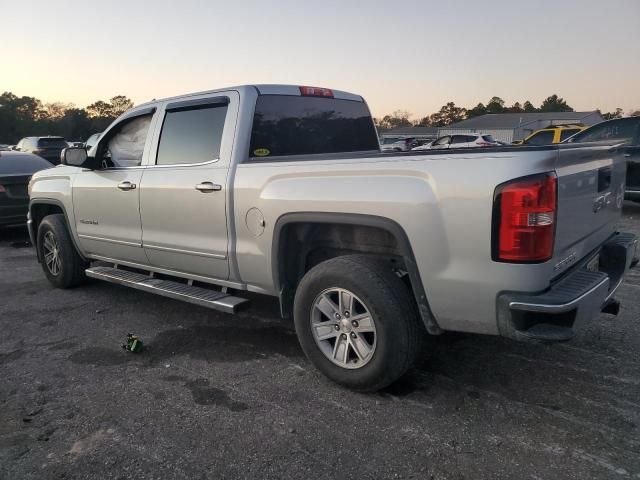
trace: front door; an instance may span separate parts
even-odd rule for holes
[[[218,94],[212,97],[205,97],[169,103],[166,107],[155,154],[155,162],[151,161],[144,174],[140,192],[140,208],[143,231],[143,246],[151,265],[167,270],[218,279],[227,279],[229,275],[226,203],[226,185],[232,146],[234,122],[228,119],[237,112],[238,98],[233,92],[226,95]]]
[[[106,132],[97,147],[93,164],[95,170],[84,170],[76,175],[73,180],[73,204],[76,229],[82,250],[92,256],[144,264],[149,263],[142,247],[142,234],[140,214],[140,186],[144,169],[141,164],[147,145],[148,135],[153,117],[153,112],[147,109],[138,115],[134,113],[125,118]]]

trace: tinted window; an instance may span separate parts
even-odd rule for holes
[[[66,141],[60,137],[53,137],[51,138],[40,138],[37,143],[39,147],[60,148],[65,148],[68,146]]]
[[[399,137],[387,137],[382,140],[382,144],[391,144],[397,142],[401,140]]]
[[[466,143],[468,142],[467,138],[469,137],[461,135],[460,135],[456,135],[452,137],[452,141],[450,142],[453,144]]]
[[[219,158],[221,141],[227,109],[226,104],[199,108],[166,112],[161,134],[156,163],[160,165],[165,164],[184,164],[201,163]]]
[[[576,135],[572,140],[574,142],[591,142],[608,140],[615,141],[626,141],[632,139],[640,127],[640,117],[631,117],[629,118],[609,121],[600,123],[589,128]]]
[[[492,135],[483,135],[482,138],[485,142],[496,143],[496,141]]]
[[[561,142],[580,131],[579,129],[563,129],[565,130],[561,130],[560,135],[560,142]]]
[[[553,143],[554,131],[548,130],[546,131],[542,131],[537,133],[524,142],[525,144],[534,145],[548,145]]]
[[[257,157],[363,151],[379,149],[378,141],[372,119],[365,103],[361,102],[328,98],[274,95],[261,95],[257,100],[250,147],[250,157]]]
[[[4,152],[0,154],[0,175],[9,174],[18,174],[29,175],[44,169],[54,167],[51,163],[44,159],[33,154],[21,153],[14,153]]]

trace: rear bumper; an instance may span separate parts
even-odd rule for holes
[[[498,297],[498,324],[501,335],[518,340],[551,341],[565,341],[572,338],[576,327],[588,321],[605,309],[615,313],[618,304],[613,298],[627,271],[637,263],[638,247],[638,240],[635,235],[628,233],[617,233],[601,246],[599,250],[583,260],[582,264],[556,282],[546,291],[534,294],[519,292],[505,292]],[[586,270],[587,263],[599,253],[599,267],[597,271]]]

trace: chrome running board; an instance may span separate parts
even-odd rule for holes
[[[143,274],[106,266],[97,266],[84,270],[87,276],[93,278],[130,287],[151,293],[187,302],[228,313],[234,313],[242,306],[249,303],[247,299],[233,296],[227,293],[173,281],[156,278]]]

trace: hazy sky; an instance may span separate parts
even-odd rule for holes
[[[46,102],[65,101],[81,106],[122,93],[139,103],[155,98],[246,83],[290,83],[340,89],[362,94],[378,117],[399,108],[412,112],[415,118],[434,111],[450,100],[461,106],[472,106],[497,94],[508,102],[531,100],[536,106],[547,96],[556,92],[577,110],[640,109],[640,0],[543,0],[519,1],[485,0],[481,2],[398,0],[334,1],[274,0],[270,1],[114,0],[2,0],[2,24],[0,28],[0,90],[37,97]]]

